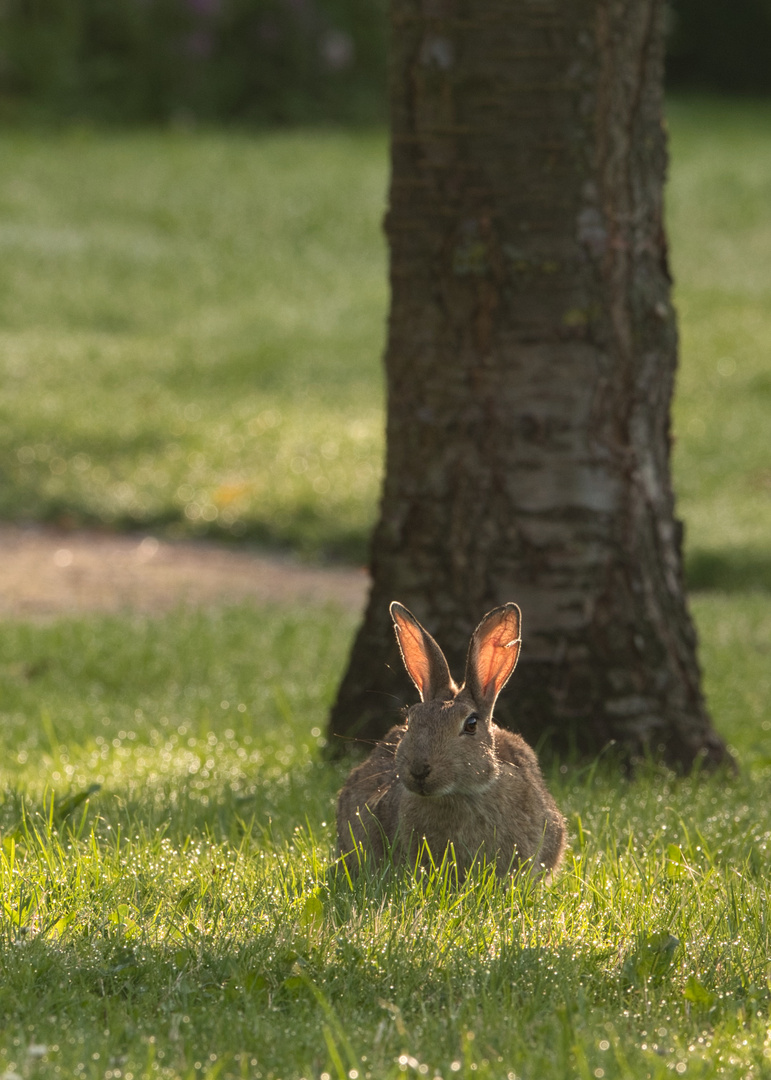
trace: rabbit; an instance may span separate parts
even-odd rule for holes
[[[565,843],[565,823],[545,785],[536,755],[522,737],[496,725],[491,718],[495,702],[517,664],[521,643],[521,611],[510,602],[487,613],[471,636],[463,686],[456,686],[439,645],[405,606],[395,601],[389,606],[402,658],[422,700],[407,710],[405,724],[393,726],[368,759],[352,770],[338,796],[337,821],[339,854],[349,873],[358,873],[363,851],[378,864],[390,856],[395,863],[440,862],[450,844],[459,876],[465,876],[474,861],[494,862],[499,877],[529,866],[537,875],[551,875],[562,859]]]

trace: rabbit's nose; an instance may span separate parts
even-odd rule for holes
[[[417,781],[421,781],[426,779],[431,771],[431,765],[427,762],[414,765],[410,767],[410,772],[413,778]]]

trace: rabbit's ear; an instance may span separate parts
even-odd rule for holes
[[[455,689],[446,659],[435,640],[421,625],[408,609],[399,603],[394,601],[390,606],[390,611],[394,624],[399,647],[406,670],[419,692],[422,701],[428,701],[438,696],[440,692]]]
[[[469,648],[466,670],[466,685],[479,703],[490,709],[494,706],[495,700],[513,672],[517,662],[521,645],[521,611],[515,603],[509,603],[490,612],[482,620],[472,636]]]

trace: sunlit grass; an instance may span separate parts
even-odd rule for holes
[[[631,781],[604,767],[550,766],[549,783],[568,819],[571,847],[564,868],[551,887],[500,883],[483,874],[456,888],[443,872],[414,880],[367,872],[353,887],[334,873],[334,801],[344,768],[324,762],[320,749],[325,713],[344,661],[354,621],[338,612],[238,608],[211,614],[176,613],[159,619],[66,619],[47,626],[7,624],[0,628],[0,791],[0,1069],[8,1076],[157,1077],[345,1077],[459,1076],[573,1078],[765,1075],[770,996],[768,971],[769,849],[771,838],[768,666],[769,612],[759,599],[714,595],[696,600],[711,707],[743,766],[741,775],[679,778],[655,768]]]

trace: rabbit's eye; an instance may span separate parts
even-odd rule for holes
[[[473,734],[477,730],[478,718],[477,714],[471,713],[466,719],[463,729],[463,733]]]

